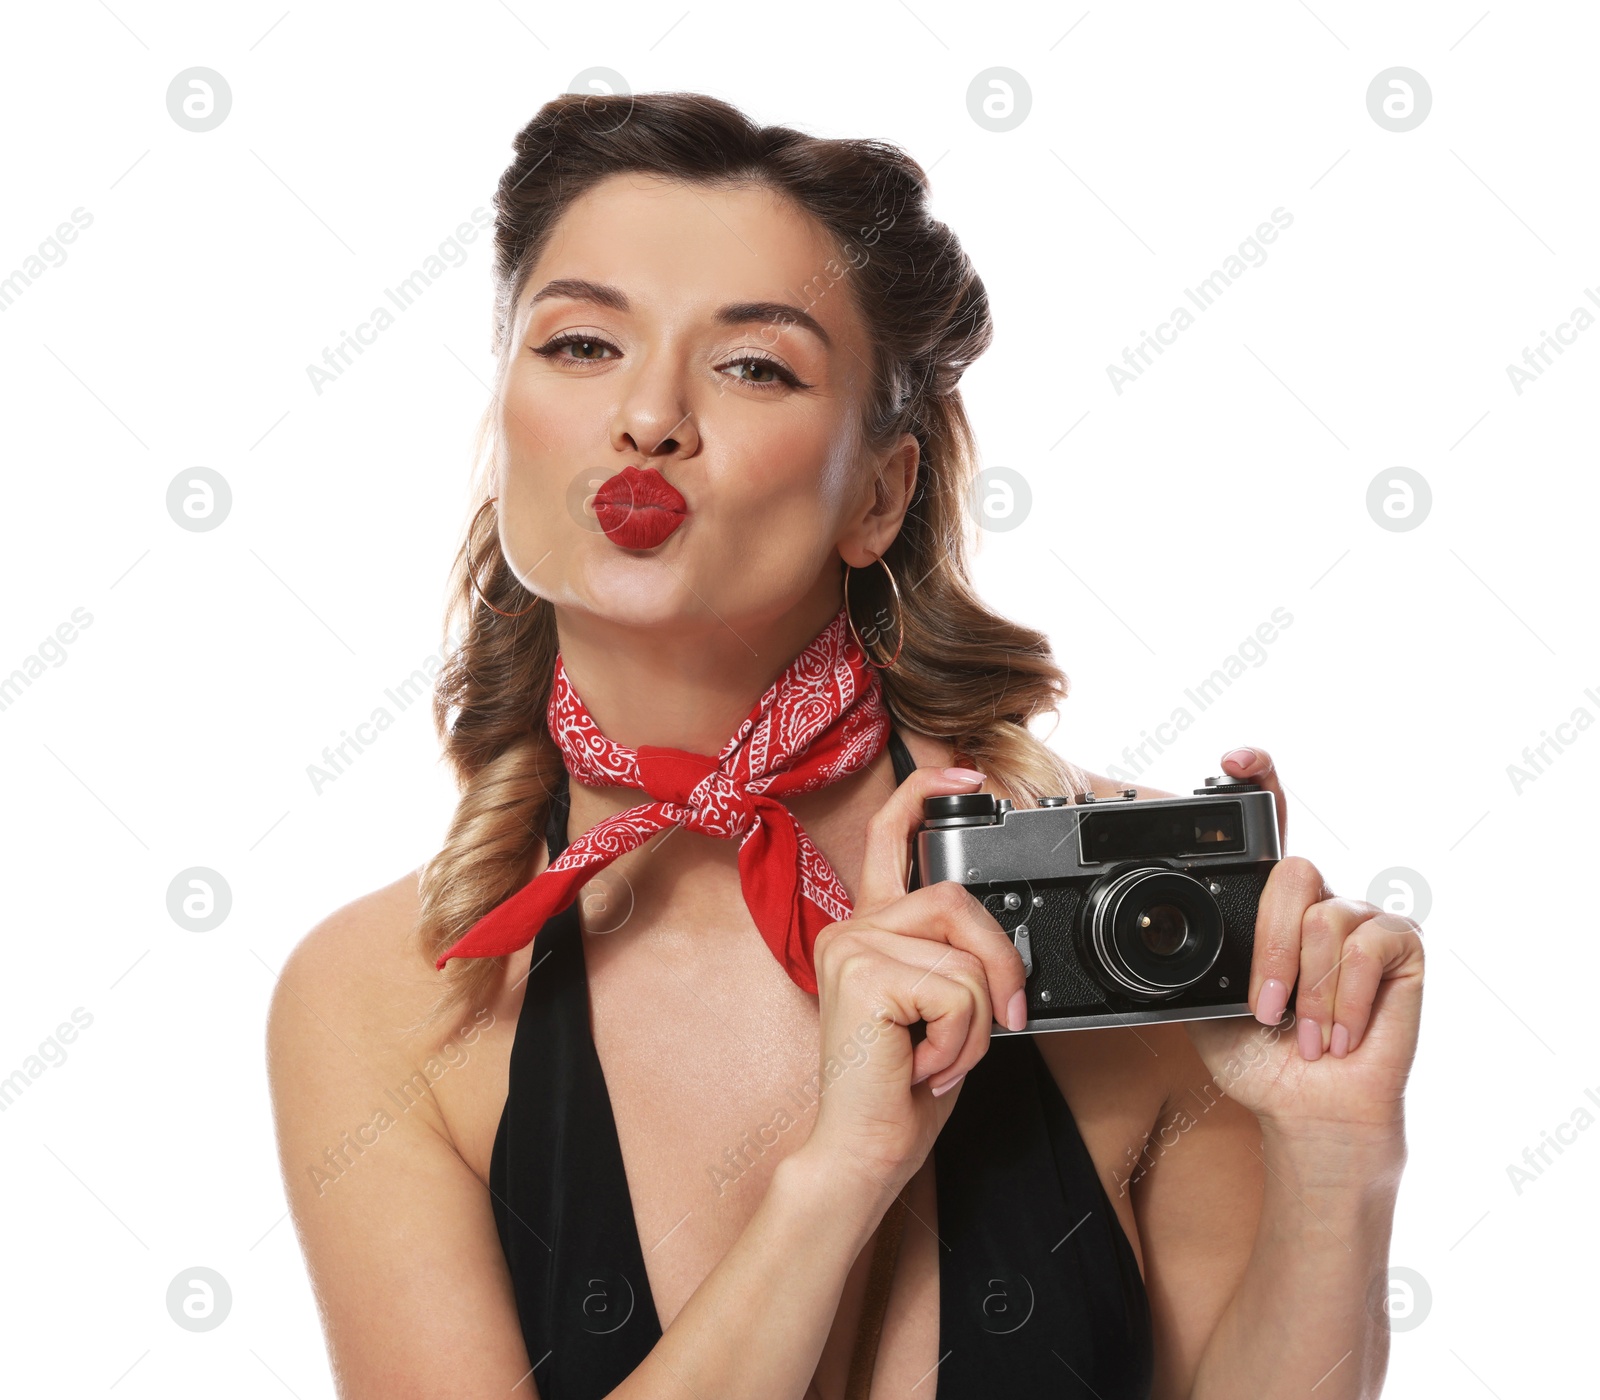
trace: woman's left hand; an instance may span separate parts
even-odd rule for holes
[[[1418,1041],[1424,965],[1420,926],[1411,919],[1383,911],[1365,901],[1333,896],[1316,866],[1301,856],[1284,856],[1271,870],[1259,903],[1248,1000],[1254,1016],[1185,1021],[1192,1042],[1225,1093],[1289,1136],[1359,1144],[1403,1139],[1403,1094]],[[1274,793],[1281,841],[1286,827],[1286,801],[1270,755],[1257,748],[1247,763],[1224,757],[1225,770]],[[1298,975],[1295,1013],[1279,1022]]]

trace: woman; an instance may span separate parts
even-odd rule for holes
[[[294,949],[270,1013],[269,1044],[282,1163],[343,1396],[860,1396],[1066,1395],[1192,1397],[1377,1395],[1387,1360],[1387,1247],[1404,1152],[1402,1094],[1418,1033],[1423,957],[1416,925],[1331,893],[1309,860],[1285,857],[1266,883],[1244,1018],[989,1037],[1026,1017],[1020,956],[983,905],[952,881],[906,892],[910,841],[926,797],[986,790],[1016,803],[1115,785],[1060,761],[1027,728],[1067,691],[1043,636],[988,612],[966,577],[967,496],[975,455],[956,382],[991,337],[985,290],[947,227],[929,217],[921,168],[894,147],[758,127],[718,100],[669,94],[549,102],[520,135],[497,194],[494,452],[457,570],[455,649],[439,678],[435,712],[463,794],[443,850],[422,869],[334,913]],[[1284,799],[1269,755],[1241,749],[1224,771],[1251,778]]]

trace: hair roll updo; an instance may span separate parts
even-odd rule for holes
[[[1044,634],[995,614],[974,593],[969,575],[969,494],[978,466],[976,444],[957,387],[963,372],[991,343],[992,325],[985,287],[950,229],[928,212],[927,175],[916,161],[893,144],[867,139],[821,139],[788,127],[757,125],[732,105],[699,93],[657,93],[610,97],[566,95],[547,102],[519,133],[495,194],[493,348],[502,384],[513,353],[514,310],[557,221],[574,200],[603,178],[638,171],[716,187],[763,185],[785,196],[827,230],[839,252],[834,264],[875,349],[859,435],[866,448],[882,450],[908,430],[921,450],[916,489],[900,530],[883,557],[899,584],[903,647],[893,668],[880,672],[888,708],[898,724],[950,742],[957,762],[982,770],[1022,808],[1044,795],[1087,791],[1086,776],[1029,732],[1032,717],[1057,710],[1069,687]],[[485,595],[508,614],[534,602],[501,553],[493,510],[472,519],[448,580],[443,667],[435,679],[433,718],[461,794],[443,846],[421,869],[420,941],[430,965],[484,914],[525,884],[537,864],[551,796],[563,778],[564,762],[544,723],[559,642],[552,607],[542,599],[522,617],[499,616],[477,598],[466,571],[469,552]],[[441,972],[441,994],[424,1022],[486,1002],[503,970],[503,959],[453,959]],[[497,420],[492,399],[479,426],[470,514],[489,494]],[[852,577],[851,613],[891,598],[879,568]]]

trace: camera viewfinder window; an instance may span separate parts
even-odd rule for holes
[[[1202,850],[1225,851],[1243,849],[1240,827],[1240,809],[1235,805],[1225,805],[1195,813],[1194,830],[1194,840],[1197,848]]]
[[[1242,812],[1240,803],[1204,803],[1181,806],[1136,806],[1089,812],[1080,823],[1081,858],[1087,862],[1102,863],[1156,856],[1174,857],[1240,852],[1244,850]]]

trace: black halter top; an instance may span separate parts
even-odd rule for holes
[[[940,1315],[937,1393],[941,1400],[1031,1399],[1148,1400],[1154,1371],[1149,1301],[1135,1255],[1057,1084],[1029,1034],[994,1034],[984,1056],[969,1073],[935,1146]],[[576,900],[538,932],[510,1059],[508,1096],[491,1153],[490,1186],[497,1229],[513,1282],[520,1322],[541,1400],[599,1400],[638,1368],[662,1334],[649,1283],[607,1087],[590,1030],[587,977]],[[568,790],[565,783],[550,805],[546,840],[552,862],[567,845]],[[889,739],[897,785],[916,765],[893,728]]]

